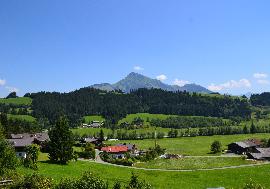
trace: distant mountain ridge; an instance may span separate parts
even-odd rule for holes
[[[130,92],[131,90],[135,90],[141,88],[146,88],[150,89],[151,88],[155,88],[162,89],[168,91],[185,91],[189,92],[206,93],[211,93],[213,92],[209,90],[204,87],[201,86],[196,84],[187,84],[181,87],[176,85],[170,85],[163,83],[160,81],[156,79],[152,79],[143,75],[133,72],[129,73],[125,78],[114,84],[105,83],[97,84],[90,86],[90,87],[102,90],[110,91],[115,90],[120,90],[126,93]]]

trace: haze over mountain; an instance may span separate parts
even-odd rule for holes
[[[103,90],[110,91],[115,90],[119,90],[119,89],[126,93],[130,92],[132,90],[140,88],[149,88],[147,89],[153,88],[157,88],[162,89],[168,91],[185,91],[190,92],[207,93],[211,93],[211,91],[207,89],[206,88],[196,84],[187,84],[181,87],[177,85],[170,85],[163,83],[160,81],[156,79],[152,79],[143,75],[133,72],[130,73],[130,74],[125,77],[125,78],[114,84],[105,83],[92,85],[91,87]]]

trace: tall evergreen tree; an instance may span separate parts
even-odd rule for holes
[[[7,114],[3,113],[1,113],[0,116],[0,121],[3,127],[4,131],[6,131],[8,125],[8,121]]]
[[[252,121],[250,129],[250,133],[254,134],[255,133],[257,132],[257,129],[253,121]]]
[[[246,134],[250,133],[249,132],[249,131],[246,125],[245,125],[243,129],[243,133]]]
[[[102,142],[103,141],[105,140],[104,135],[104,133],[102,129],[101,129],[99,134],[99,138]]]
[[[6,98],[6,99],[11,98],[17,98],[18,97],[16,93],[17,92],[11,92]]]
[[[74,140],[72,132],[69,129],[68,121],[65,117],[61,117],[56,123],[55,127],[50,130],[49,133],[50,140],[49,143],[49,156],[50,160],[57,163],[66,164],[69,160],[73,159],[73,148]]]

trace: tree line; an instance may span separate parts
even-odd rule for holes
[[[43,92],[28,94],[33,100],[32,104],[33,116],[39,119],[48,119],[50,123],[54,123],[61,116],[66,115],[70,122],[71,126],[76,126],[80,123],[83,116],[90,115],[101,115],[111,122],[109,124],[117,124],[117,121],[129,114],[137,113],[170,114],[177,115],[204,116],[230,118],[236,117],[243,119],[250,119],[251,113],[251,109],[247,99],[234,98],[227,96],[223,96],[219,97],[185,92],[170,92],[159,89],[139,89],[126,94],[111,92],[107,92],[91,88],[83,88],[69,93]]]
[[[270,106],[270,92],[266,92],[259,94],[255,94],[251,95],[250,101],[253,106]]]

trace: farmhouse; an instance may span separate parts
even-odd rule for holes
[[[93,121],[89,124],[85,124],[87,123],[82,124],[82,127],[85,128],[98,128],[103,127],[101,126],[105,123],[98,121]]]
[[[260,147],[262,144],[261,140],[255,139],[247,139],[249,140],[239,142],[235,142],[228,145],[228,150],[232,152],[232,153],[239,154],[246,154],[250,152],[254,152],[255,150],[255,148]]]
[[[95,146],[99,146],[103,143],[102,142],[100,139],[96,138],[84,138],[80,141],[82,144],[89,143],[94,144]]]
[[[126,146],[110,146],[106,147],[102,147],[101,150],[101,151],[106,152],[112,154],[114,158],[123,158],[125,157],[125,153],[129,152],[128,151],[128,147]]]
[[[26,147],[32,144],[37,144],[42,146],[43,145],[45,141],[49,140],[49,138],[48,133],[37,133],[33,134],[26,133],[22,134],[11,134],[10,139],[7,140],[14,146],[16,153],[17,156],[22,158],[26,158]]]

